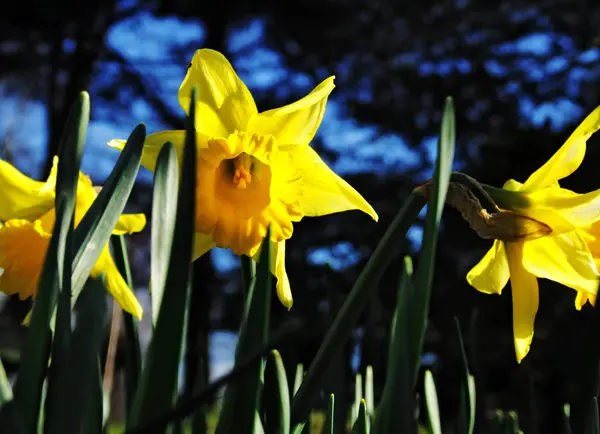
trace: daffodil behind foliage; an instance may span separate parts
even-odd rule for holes
[[[467,275],[468,282],[482,293],[500,294],[510,278],[512,292],[514,341],[517,360],[521,361],[529,351],[534,331],[534,322],[539,303],[539,291],[537,277],[552,280],[577,291],[575,305],[578,310],[588,301],[595,304],[598,287],[600,256],[600,189],[586,194],[578,194],[560,187],[558,181],[573,173],[580,165],[585,155],[587,141],[600,127],[600,106],[583,121],[551,159],[535,172],[523,184],[511,179],[501,189],[485,188],[501,208],[515,212],[548,227],[550,230],[531,238],[524,227],[522,239],[495,240],[493,246],[484,257]],[[518,233],[518,227],[513,232]]]
[[[51,174],[46,182],[41,182],[30,179],[7,162],[0,160],[0,228],[0,291],[9,294],[17,294],[22,300],[35,296],[42,267],[55,221],[54,200],[58,159],[55,157]],[[104,276],[107,289],[124,309],[140,319],[143,311],[137,299],[120,274],[106,246],[91,272],[92,277]],[[80,172],[78,181],[75,214],[75,226],[79,223],[97,196],[96,190],[87,176]],[[120,216],[113,234],[124,234],[141,231],[145,227],[146,220],[143,214],[125,214]]]
[[[193,260],[215,247],[228,248],[238,255],[246,255],[256,259],[268,225],[271,229],[272,271],[277,278],[277,293],[282,303],[289,309],[292,305],[292,295],[285,267],[285,242],[292,236],[294,223],[306,216],[318,216],[355,209],[363,211],[377,221],[377,214],[359,193],[330,169],[309,145],[322,121],[328,96],[334,88],[333,77],[326,79],[304,98],[283,107],[259,113],[252,95],[223,55],[213,50],[203,49],[196,52],[179,91],[179,101],[185,112],[189,110],[191,89],[196,85],[198,89],[195,124],[197,132],[198,167],[196,193],[197,200],[195,252]],[[153,171],[159,151],[166,141],[173,143],[181,159],[185,131],[163,131],[147,136],[141,164]],[[122,150],[125,140],[112,140],[108,145]]]

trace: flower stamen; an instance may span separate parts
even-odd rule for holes
[[[233,164],[234,165],[233,182],[239,189],[245,189],[247,185],[251,183],[252,179],[251,171],[252,167],[252,161],[251,156],[245,153],[241,153],[239,156],[234,159]]]

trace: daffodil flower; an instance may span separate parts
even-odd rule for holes
[[[507,181],[501,190],[486,186],[487,191],[500,207],[526,217],[527,223],[522,225],[522,237],[517,236],[503,240],[496,239],[492,247],[483,258],[467,275],[468,282],[478,290],[490,294],[500,294],[510,278],[512,290],[514,342],[517,361],[521,361],[529,351],[534,332],[534,322],[539,303],[538,278],[546,278],[578,291],[575,303],[577,310],[589,300],[594,305],[598,289],[600,250],[600,189],[586,194],[578,194],[560,187],[558,181],[573,173],[580,165],[585,155],[587,139],[600,128],[600,106],[582,122],[558,151],[523,183],[512,180]],[[535,223],[550,229],[546,231],[534,231]]]
[[[271,229],[272,272],[277,278],[277,293],[283,305],[291,309],[293,301],[285,266],[285,241],[292,236],[294,222],[298,222],[305,216],[319,216],[358,208],[377,221],[378,215],[359,193],[330,169],[309,145],[322,121],[328,96],[334,88],[333,77],[326,79],[304,98],[283,107],[259,113],[252,95],[223,55],[213,50],[203,49],[196,52],[179,90],[179,102],[187,114],[192,87],[198,86],[195,124],[197,132],[198,165],[196,193],[197,201],[195,247],[194,260],[214,247],[229,248],[236,254],[256,258],[269,224]],[[141,164],[153,171],[161,147],[167,141],[173,143],[181,159],[185,131],[163,131],[147,136]],[[126,141],[113,139],[108,145],[121,150]]]
[[[55,222],[55,190],[58,159],[55,156],[52,171],[46,182],[36,181],[28,177],[7,162],[0,160],[0,228],[0,291],[9,294],[16,294],[23,300],[36,295],[40,274]],[[141,319],[143,310],[137,299],[119,272],[106,245],[91,272],[91,277],[98,277],[104,274],[106,287],[123,309]],[[77,187],[74,223],[77,226],[97,196],[96,190],[89,177],[80,172]],[[112,233],[118,235],[141,231],[145,227],[146,220],[144,214],[122,214],[119,219]]]

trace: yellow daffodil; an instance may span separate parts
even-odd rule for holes
[[[214,247],[228,248],[238,255],[246,255],[255,259],[269,224],[271,229],[272,273],[277,277],[277,293],[282,303],[289,309],[292,305],[292,296],[285,268],[285,241],[292,236],[293,222],[298,222],[305,216],[319,216],[354,209],[361,210],[377,220],[377,214],[361,195],[329,168],[309,145],[322,121],[328,96],[334,88],[333,77],[326,79],[304,98],[283,107],[259,113],[252,95],[223,55],[213,50],[203,49],[196,52],[179,90],[179,101],[184,111],[188,111],[192,87],[198,86],[195,124],[197,132],[198,165],[196,195],[197,199],[196,232],[194,260]],[[159,151],[166,141],[173,143],[181,159],[185,131],[163,131],[147,136],[141,164],[153,171]],[[122,150],[125,140],[112,140],[108,145]]]
[[[55,157],[51,173],[46,182],[35,181],[23,174],[7,162],[0,160],[0,224],[0,291],[9,294],[18,294],[20,299],[35,297],[41,270],[55,221],[54,201],[58,158]],[[120,274],[111,256],[107,244],[91,272],[92,278],[104,274],[107,289],[124,309],[140,319],[143,311],[137,299]],[[89,177],[80,172],[78,180],[74,224],[78,225],[98,194]],[[144,214],[125,214],[120,216],[113,233],[120,235],[140,231],[144,228],[146,221]]]
[[[600,249],[600,189],[586,194],[578,194],[559,186],[558,181],[573,173],[580,165],[586,152],[586,144],[591,135],[600,128],[600,106],[582,122],[558,151],[523,183],[512,180],[507,181],[502,189],[485,188],[501,209],[509,210],[523,217],[521,221],[522,235],[501,240],[495,239],[493,246],[478,264],[467,275],[468,282],[481,292],[499,295],[510,278],[512,290],[514,341],[518,363],[527,355],[533,338],[535,317],[538,308],[539,298],[537,278],[547,278],[577,291],[575,305],[578,310],[588,301],[594,304],[598,288]],[[536,224],[549,230],[536,231]]]

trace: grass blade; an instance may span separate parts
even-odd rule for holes
[[[371,419],[374,417],[374,412],[375,408],[374,407],[375,403],[374,398],[374,388],[373,369],[371,365],[366,367],[365,390],[365,398],[367,409],[367,413]]]
[[[411,366],[411,358],[409,352],[411,325],[409,315],[413,290],[412,281],[413,266],[410,257],[405,257],[402,277],[400,283],[390,335],[390,347],[388,355],[388,363],[384,388],[373,426],[373,433],[384,434],[392,432],[400,432],[408,434],[416,433],[416,423],[414,413],[414,399],[412,382],[410,372]]]
[[[373,290],[377,285],[384,271],[395,256],[399,249],[400,242],[404,240],[406,233],[425,204],[425,199],[419,192],[413,192],[407,199],[382,238],[350,292],[318,350],[300,388],[293,399],[291,421],[293,426],[299,424],[308,417],[312,403],[317,399],[320,388],[331,358],[342,350],[368,301]]]
[[[269,329],[270,309],[272,294],[272,276],[270,270],[270,229],[263,240],[257,268],[255,284],[250,286],[246,303],[247,309],[241,324],[235,357],[236,363],[248,355],[256,348],[263,346],[267,341]],[[225,392],[221,413],[215,434],[223,434],[233,432],[252,432],[261,383],[262,366],[257,365],[247,371],[243,377],[229,385]]]
[[[293,395],[295,395],[300,387],[303,381],[304,377],[304,368],[303,364],[299,363],[296,367],[294,382],[293,391]]]
[[[72,280],[73,303],[76,301],[95,263],[108,242],[115,225],[125,206],[130,194],[137,175],[146,134],[146,130],[144,124],[139,124],[132,132],[114,168],[104,184],[102,189],[77,227],[74,233],[74,241],[75,251]]]
[[[166,279],[168,260],[171,255],[171,251],[177,201],[177,184],[179,177],[179,171],[176,152],[172,144],[167,142],[160,151],[158,158],[163,163],[156,166],[154,178],[152,213],[152,228],[161,228],[161,237],[151,237],[151,295],[153,324],[156,325]]]
[[[185,319],[189,297],[189,292],[192,267],[191,262],[194,238],[195,206],[196,164],[196,137],[194,124],[196,93],[195,88],[192,92],[189,115],[186,121],[186,131],[181,178],[177,196],[177,213],[172,236],[168,235],[172,240],[171,252],[164,286],[170,289],[164,292],[153,337],[151,342],[140,382],[128,422],[128,428],[134,428],[151,420],[155,415],[168,412],[172,407],[176,392],[182,349]],[[160,153],[165,157],[158,159],[157,166],[167,164],[175,155],[167,150]],[[153,237],[165,236],[165,227],[154,228]],[[175,183],[177,179],[165,178],[167,182]],[[172,185],[167,191],[176,191],[176,186]]]
[[[61,141],[59,151],[59,161],[56,186],[56,221],[40,277],[36,301],[31,316],[29,331],[24,347],[15,392],[14,401],[25,433],[33,433],[37,429],[41,395],[51,344],[51,322],[57,302],[59,288],[63,287],[64,257],[69,230],[73,223],[73,211],[75,204],[75,194],[81,157],[86,135],[90,108],[89,95],[82,91],[71,108]]]
[[[277,350],[273,350],[270,355],[267,361],[265,371],[265,383],[263,391],[264,409],[264,427],[267,434],[276,433],[285,434],[289,433],[290,405],[290,397],[285,368],[281,356]]]
[[[303,322],[293,321],[275,331],[264,346],[253,350],[252,354],[246,357],[234,366],[230,373],[224,375],[190,398],[185,397],[180,399],[176,407],[169,411],[161,414],[149,421],[139,428],[126,430],[126,434],[149,434],[157,432],[174,420],[180,420],[192,414],[197,408],[205,403],[217,393],[222,387],[243,376],[250,369],[262,363],[262,359],[268,355],[273,348],[280,347],[298,337],[305,326]]]
[[[433,434],[441,434],[441,424],[439,412],[439,406],[435,382],[431,371],[427,370],[424,377],[424,385],[428,419],[430,432]]]
[[[358,411],[356,420],[353,425],[352,429],[351,434],[369,434],[370,430],[370,426],[369,419],[366,408],[366,403],[364,399],[361,399],[358,407]]]
[[[124,352],[125,365],[126,397],[126,415],[132,406],[142,367],[141,347],[137,321],[130,313],[123,311],[124,339],[126,348]],[[134,288],[131,273],[127,252],[127,247],[125,237],[121,235],[112,235],[111,241],[114,260],[119,271],[130,288]]]
[[[334,434],[334,426],[335,416],[334,418],[335,399],[334,394],[330,394],[326,416],[325,421],[323,427],[323,434]]]
[[[476,391],[474,378],[470,371],[459,320],[455,316],[454,320],[456,328],[458,345],[462,358],[464,373],[464,382],[461,388],[461,407],[459,416],[459,420],[461,424],[459,431],[461,433],[473,434],[475,422],[476,400]],[[468,424],[464,422],[468,420]]]
[[[13,399],[13,394],[12,389],[9,382],[3,364],[0,358],[0,409],[7,403]]]
[[[589,409],[587,415],[586,434],[600,434],[600,423],[598,406],[598,402],[596,397],[592,397],[592,398],[589,404]]]
[[[106,291],[102,281],[98,279],[90,279],[86,284],[79,298],[76,310],[76,326],[73,332],[70,366],[71,371],[67,389],[63,391],[63,400],[65,395],[71,399],[68,422],[68,433],[102,433],[102,407],[103,397],[101,383],[98,376],[100,350],[101,352],[107,321]]]
[[[417,381],[423,343],[428,321],[429,306],[434,270],[439,225],[444,205],[452,168],[455,142],[455,121],[453,103],[451,98],[446,98],[442,122],[440,139],[438,143],[438,152],[432,182],[432,189],[429,195],[428,208],[425,222],[422,249],[419,256],[418,268],[415,274],[414,281],[415,291],[411,303],[411,340],[409,353],[412,358],[412,380],[414,385]]]
[[[363,402],[362,380],[362,376],[359,372],[355,376],[354,400],[352,407],[351,420],[351,424],[354,425],[356,420],[359,415],[359,410],[362,400]]]

